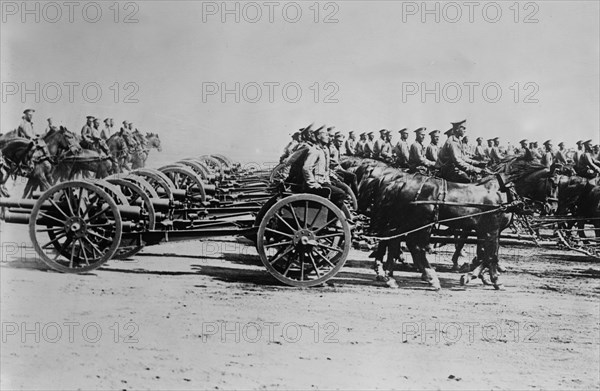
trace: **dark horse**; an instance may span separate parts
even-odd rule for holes
[[[28,180],[23,193],[23,198],[28,198],[32,196],[34,191],[39,189],[43,191],[47,189],[54,183],[52,163],[59,159],[63,154],[76,151],[78,147],[75,141],[66,134],[70,133],[64,128],[50,130],[42,139],[44,143],[39,143],[37,147],[33,144],[33,141],[20,137],[4,139],[0,141],[0,147],[5,159],[8,173],[15,176],[23,174],[22,166],[31,160],[33,163],[33,169],[28,175]],[[0,185],[4,185],[9,176],[4,174]]]
[[[578,236],[585,239],[584,226],[586,221],[594,225],[595,238],[600,238],[600,187],[597,179],[589,179],[574,175],[572,176],[564,176],[562,175],[558,177],[558,209],[556,214],[560,216],[565,216],[569,214],[578,219],[571,224],[570,229],[576,223]]]
[[[89,177],[91,173],[96,178],[103,178],[115,172],[116,168],[111,156],[107,156],[99,152],[81,147],[81,137],[78,135],[69,131],[65,127],[63,135],[71,140],[79,146],[77,153],[64,156],[57,161],[53,175],[56,180],[69,180],[79,175],[83,177]]]

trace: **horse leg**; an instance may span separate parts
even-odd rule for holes
[[[493,285],[496,290],[504,290],[503,284],[501,284],[499,280],[498,263],[499,241],[500,233],[498,229],[497,231],[489,233],[485,236],[487,236],[486,240],[484,244],[485,259],[489,262],[489,272],[491,281]]]
[[[458,263],[460,257],[462,256],[465,243],[468,236],[468,232],[462,231],[459,235],[455,235],[456,240],[455,245],[455,251],[452,257],[453,266],[451,271],[456,272],[460,272],[461,268]],[[468,263],[463,264],[468,266]]]
[[[387,241],[379,241],[377,244],[377,248],[368,256],[371,258],[375,258],[375,263],[373,267],[376,274],[376,281],[385,281],[385,271],[383,265],[383,258],[386,252],[387,245]]]
[[[422,274],[421,279],[429,283],[433,288],[437,290],[441,289],[440,282],[435,270],[431,266],[426,255],[427,251],[430,232],[418,232],[414,234],[407,236],[407,245],[415,261],[415,258],[422,269]]]

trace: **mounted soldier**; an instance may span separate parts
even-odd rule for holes
[[[288,143],[284,149],[282,156],[280,158],[280,163],[282,162],[290,156],[296,148],[300,142],[300,132],[304,129],[300,127],[299,131],[295,132],[291,135],[292,140]]]
[[[430,144],[427,146],[425,154],[426,159],[434,162],[434,164],[437,160],[439,153],[440,145],[439,147],[440,130],[434,130],[429,132],[430,138]]]
[[[415,138],[415,142],[411,146],[409,152],[409,159],[408,163],[409,167],[409,172],[419,172],[425,174],[427,174],[430,168],[434,167],[436,162],[432,160],[428,160],[425,155],[426,155],[425,147],[423,143],[425,136],[426,127],[421,127],[414,131],[416,135]]]
[[[344,154],[348,156],[355,156],[356,154],[356,149],[357,143],[354,131],[350,131],[347,139],[344,144]]]
[[[368,138],[365,144],[364,149],[364,157],[367,158],[373,158],[374,154],[374,132],[371,131],[371,132],[366,133]]]
[[[485,148],[483,145],[483,138],[479,136],[476,140],[477,142],[477,146],[475,147],[473,159],[480,161],[487,161],[488,159],[485,152]]]
[[[404,128],[399,131],[401,138],[394,149],[395,158],[394,165],[400,168],[408,168],[409,154],[410,154],[408,142],[408,132],[407,128]]]
[[[579,160],[579,164],[576,168],[576,173],[580,176],[590,179],[594,178],[600,174],[600,161],[594,157],[592,146],[592,139],[583,142],[584,151]]]
[[[499,137],[496,137],[492,139],[492,141],[493,145],[490,150],[490,161],[492,164],[496,164],[501,162],[503,158],[502,154],[499,149],[500,142],[499,141]]]
[[[373,145],[373,153],[371,157],[374,159],[383,161],[384,160],[381,155],[382,150],[386,142],[386,134],[387,130],[386,129],[382,129],[378,132],[380,132],[380,138],[376,140],[374,144]]]
[[[113,128],[113,122],[112,118],[105,118],[104,121],[104,126],[100,133],[100,137],[104,140],[106,141],[107,140],[113,135],[113,131],[112,126]]]
[[[554,161],[558,163],[563,165],[568,164],[569,160],[567,156],[567,152],[564,147],[565,146],[564,142],[560,142],[558,145],[559,149],[556,152],[554,156]]]
[[[33,128],[33,123],[32,121],[33,117],[34,109],[26,109],[23,113],[22,121],[17,129],[17,136],[31,140],[33,140],[38,137]]]
[[[554,163],[554,156],[552,148],[553,147],[552,142],[551,140],[546,140],[543,145],[545,149],[544,153],[541,158],[541,164],[542,164],[547,167],[549,170]]]
[[[461,145],[461,139],[464,135],[466,128],[464,125],[466,120],[451,124],[454,126],[447,132],[451,134],[441,149],[435,166],[439,171],[441,177],[452,182],[467,183],[471,182],[470,174],[479,174],[486,171],[476,166],[485,167],[485,163],[472,160],[465,155]]]
[[[355,156],[360,157],[364,157],[365,151],[364,152],[366,141],[367,141],[366,134],[364,131],[362,134],[361,132],[359,136],[359,140],[356,144],[355,152]]]

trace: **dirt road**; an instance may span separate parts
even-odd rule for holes
[[[2,259],[0,274],[2,309],[1,389],[9,389],[97,389],[583,389],[599,389],[600,266],[577,255],[529,249],[503,249],[503,261],[508,271],[501,276],[507,290],[498,292],[477,282],[465,288],[458,285],[459,275],[450,272],[449,254],[443,251],[433,256],[444,290],[433,291],[410,270],[397,273],[398,290],[391,290],[375,280],[366,253],[353,250],[344,269],[332,283],[320,288],[296,289],[279,285],[264,270],[253,248],[234,238],[162,245],[148,248],[131,260],[106,264],[105,268],[86,275],[68,275],[48,271],[36,261],[24,226],[1,225]]]

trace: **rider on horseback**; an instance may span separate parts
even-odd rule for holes
[[[100,135],[100,128],[99,130],[100,120],[92,116],[87,116],[87,122],[82,129],[81,133],[82,139],[82,144],[81,142],[83,148],[93,150],[99,153],[103,153],[110,157],[110,152],[106,144]]]
[[[597,176],[600,172],[600,162],[593,156],[592,143],[591,138],[583,143],[584,152],[579,159],[578,164],[575,168],[578,175],[586,178],[591,179]]]
[[[23,156],[23,160],[20,162],[15,162],[26,167],[28,171],[32,171],[36,163],[48,157],[49,155],[46,145],[43,139],[39,137],[40,136],[34,132],[32,119],[33,117],[34,109],[26,109],[23,113],[23,120],[17,129],[17,136],[30,140],[31,143],[27,151]]]
[[[464,135],[466,128],[464,125],[466,120],[460,122],[452,123],[453,127],[449,131],[450,135],[444,145],[441,149],[435,166],[439,171],[439,175],[443,178],[451,182],[468,183],[472,182],[469,174],[479,174],[485,171],[480,167],[485,167],[486,163],[473,160],[466,156],[462,148],[460,140]]]
[[[425,155],[426,149],[423,143],[425,136],[426,127],[422,127],[414,131],[416,134],[416,139],[414,143],[410,147],[408,163],[409,165],[409,172],[413,173],[416,172],[420,172],[427,175],[428,170],[435,165],[436,161],[429,160]]]

